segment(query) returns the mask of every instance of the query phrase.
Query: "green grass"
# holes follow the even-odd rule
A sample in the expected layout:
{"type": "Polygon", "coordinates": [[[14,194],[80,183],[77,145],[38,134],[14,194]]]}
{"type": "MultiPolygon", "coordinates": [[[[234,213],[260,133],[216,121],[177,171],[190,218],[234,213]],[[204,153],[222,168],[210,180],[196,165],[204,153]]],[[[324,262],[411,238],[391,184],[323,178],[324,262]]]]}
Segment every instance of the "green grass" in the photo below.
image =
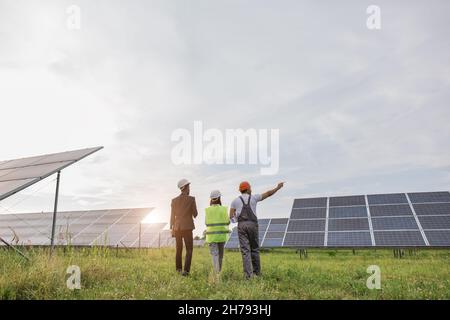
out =
{"type": "Polygon", "coordinates": [[[307,259],[300,259],[294,250],[282,249],[273,250],[261,253],[263,276],[246,282],[243,278],[240,252],[226,251],[221,279],[217,281],[211,274],[212,268],[208,248],[194,248],[194,254],[190,278],[180,277],[174,270],[174,249],[169,248],[163,249],[123,250],[107,249],[68,249],[66,253],[59,249],[49,261],[47,252],[42,249],[31,249],[25,252],[31,259],[29,263],[12,251],[0,250],[0,299],[450,299],[450,250],[423,250],[412,256],[406,255],[401,259],[395,259],[391,250],[358,250],[354,256],[351,250],[309,250],[307,259]],[[69,265],[78,265],[81,269],[82,289],[72,291],[66,288],[67,275],[66,270],[69,265]],[[366,281],[369,274],[365,271],[369,265],[378,265],[381,269],[381,290],[369,290],[366,286],[366,281]]]}

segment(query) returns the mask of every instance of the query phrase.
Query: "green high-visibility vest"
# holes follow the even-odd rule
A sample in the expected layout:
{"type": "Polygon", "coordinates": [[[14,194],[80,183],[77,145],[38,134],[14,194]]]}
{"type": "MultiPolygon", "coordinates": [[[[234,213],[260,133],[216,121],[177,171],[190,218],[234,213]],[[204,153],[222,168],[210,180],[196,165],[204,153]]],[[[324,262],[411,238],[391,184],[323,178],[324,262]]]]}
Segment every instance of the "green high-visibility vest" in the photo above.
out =
{"type": "Polygon", "coordinates": [[[230,223],[229,217],[227,213],[227,207],[218,205],[213,205],[205,209],[206,214],[205,217],[205,222],[207,227],[206,232],[206,242],[209,243],[226,242],[228,239],[229,231],[228,227],[230,223]]]}

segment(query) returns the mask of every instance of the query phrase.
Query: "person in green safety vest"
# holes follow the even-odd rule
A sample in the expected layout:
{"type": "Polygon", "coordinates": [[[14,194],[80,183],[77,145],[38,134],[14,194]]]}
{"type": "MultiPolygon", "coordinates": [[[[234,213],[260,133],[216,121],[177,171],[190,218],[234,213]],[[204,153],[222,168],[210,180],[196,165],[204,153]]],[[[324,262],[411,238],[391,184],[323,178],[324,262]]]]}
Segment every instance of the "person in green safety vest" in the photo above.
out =
{"type": "Polygon", "coordinates": [[[210,195],[210,206],[205,209],[206,215],[205,213],[206,233],[206,241],[209,245],[210,251],[212,258],[214,271],[217,275],[221,271],[224,252],[224,247],[229,235],[229,226],[230,222],[226,207],[221,205],[221,193],[217,190],[213,190],[210,195]]]}

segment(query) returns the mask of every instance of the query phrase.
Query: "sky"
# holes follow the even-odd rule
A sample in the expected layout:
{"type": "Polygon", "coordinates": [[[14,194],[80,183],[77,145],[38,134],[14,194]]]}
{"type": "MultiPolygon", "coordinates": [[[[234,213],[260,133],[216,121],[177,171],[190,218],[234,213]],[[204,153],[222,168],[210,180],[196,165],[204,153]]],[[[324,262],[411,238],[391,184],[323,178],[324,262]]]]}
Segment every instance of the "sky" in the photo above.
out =
{"type": "MultiPolygon", "coordinates": [[[[191,194],[196,197],[199,213],[196,220],[197,232],[204,230],[204,210],[211,190],[220,189],[224,206],[236,198],[239,181],[249,180],[256,194],[272,188],[280,181],[286,181],[284,189],[258,205],[258,217],[288,217],[294,198],[305,197],[419,191],[449,190],[450,178],[450,89],[450,1],[276,1],[272,0],[132,1],[47,1],[0,0],[0,60],[1,160],[104,145],[98,153],[62,171],[59,210],[80,210],[129,207],[156,207],[150,221],[169,221],[170,200],[178,194],[177,181],[184,177],[191,181],[191,194]],[[261,175],[260,164],[173,164],[171,153],[176,144],[170,137],[176,129],[186,129],[193,133],[195,121],[201,121],[205,129],[246,129],[279,130],[279,169],[274,175],[261,175]],[[367,28],[368,5],[380,7],[381,28],[374,30],[367,28]],[[80,28],[70,28],[73,11],[66,11],[73,5],[80,9],[80,28]]],[[[0,203],[0,213],[52,211],[55,180],[51,177],[0,203]]]]}

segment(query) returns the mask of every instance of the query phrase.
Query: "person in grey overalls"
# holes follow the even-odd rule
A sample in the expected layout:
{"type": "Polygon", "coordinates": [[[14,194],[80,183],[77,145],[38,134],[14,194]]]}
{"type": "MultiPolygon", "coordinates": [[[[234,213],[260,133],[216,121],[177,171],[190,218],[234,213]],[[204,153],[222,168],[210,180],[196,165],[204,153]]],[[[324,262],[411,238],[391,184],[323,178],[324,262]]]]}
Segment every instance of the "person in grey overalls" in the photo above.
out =
{"type": "Polygon", "coordinates": [[[259,244],[258,221],[256,211],[257,202],[264,200],[274,194],[283,187],[284,183],[279,183],[277,187],[264,193],[252,195],[251,192],[251,186],[246,180],[239,185],[239,190],[242,195],[232,201],[230,208],[230,217],[233,222],[238,222],[238,234],[240,249],[242,256],[244,274],[247,280],[254,275],[258,276],[261,274],[261,270],[259,252],[259,244]]]}

